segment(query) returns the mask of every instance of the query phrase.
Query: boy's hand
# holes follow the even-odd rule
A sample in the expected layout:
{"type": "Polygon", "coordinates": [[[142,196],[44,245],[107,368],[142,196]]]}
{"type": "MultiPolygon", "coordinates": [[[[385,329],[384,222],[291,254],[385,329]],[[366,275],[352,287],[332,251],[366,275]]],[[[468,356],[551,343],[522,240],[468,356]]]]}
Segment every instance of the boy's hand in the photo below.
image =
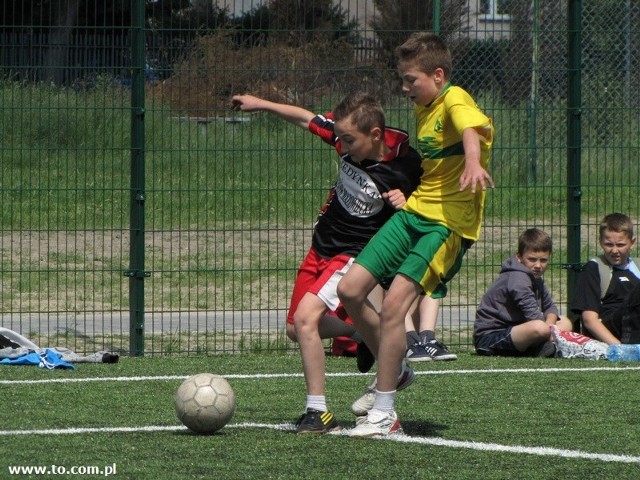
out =
{"type": "Polygon", "coordinates": [[[460,192],[471,186],[471,193],[475,195],[477,184],[480,184],[482,190],[486,190],[488,183],[492,188],[496,188],[493,180],[489,173],[477,163],[473,162],[472,164],[467,163],[463,172],[460,178],[460,192]]]}
{"type": "Polygon", "coordinates": [[[307,130],[309,126],[309,122],[314,118],[315,114],[303,108],[293,105],[283,104],[271,101],[251,95],[234,95],[230,101],[231,108],[235,110],[240,110],[244,112],[268,112],[274,114],[291,123],[307,130]]]}
{"type": "Polygon", "coordinates": [[[231,109],[238,110],[250,112],[255,111],[260,109],[259,105],[260,99],[254,96],[250,95],[236,95],[231,98],[231,109]]]}
{"type": "Polygon", "coordinates": [[[460,179],[460,192],[471,186],[471,193],[476,194],[477,183],[481,185],[482,190],[486,190],[487,182],[492,188],[496,188],[493,180],[487,171],[481,166],[480,159],[481,155],[480,138],[479,132],[474,128],[469,127],[464,129],[462,133],[462,138],[465,155],[465,167],[460,179]]]}
{"type": "Polygon", "coordinates": [[[406,204],[406,199],[404,193],[399,189],[395,189],[388,192],[382,192],[382,197],[386,202],[397,210],[399,210],[406,204]]]}

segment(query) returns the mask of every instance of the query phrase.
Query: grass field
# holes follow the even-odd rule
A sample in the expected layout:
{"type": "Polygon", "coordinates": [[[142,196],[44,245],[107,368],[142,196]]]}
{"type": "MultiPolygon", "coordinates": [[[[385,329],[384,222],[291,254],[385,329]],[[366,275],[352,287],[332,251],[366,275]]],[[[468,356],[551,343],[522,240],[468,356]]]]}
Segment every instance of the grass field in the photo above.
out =
{"type": "MultiPolygon", "coordinates": [[[[345,435],[305,436],[292,434],[290,428],[304,407],[305,391],[298,355],[254,355],[136,358],[123,357],[118,364],[78,364],[75,370],[44,371],[36,367],[6,366],[2,367],[3,419],[0,435],[0,478],[102,478],[106,472],[111,478],[134,479],[331,479],[335,478],[468,479],[632,479],[640,478],[640,448],[637,382],[640,367],[636,365],[584,360],[482,358],[470,353],[459,353],[459,361],[416,365],[417,381],[408,389],[398,393],[397,407],[406,435],[382,439],[352,439],[345,435]],[[237,400],[237,410],[229,425],[210,437],[192,434],[178,423],[173,407],[173,394],[185,377],[204,371],[221,374],[233,385],[237,400]],[[9,473],[17,466],[86,473],[79,475],[9,473]],[[92,466],[99,467],[101,475],[87,473],[92,466]]],[[[327,401],[345,430],[355,425],[349,407],[368,380],[357,372],[354,359],[330,357],[328,361],[327,401]]]]}

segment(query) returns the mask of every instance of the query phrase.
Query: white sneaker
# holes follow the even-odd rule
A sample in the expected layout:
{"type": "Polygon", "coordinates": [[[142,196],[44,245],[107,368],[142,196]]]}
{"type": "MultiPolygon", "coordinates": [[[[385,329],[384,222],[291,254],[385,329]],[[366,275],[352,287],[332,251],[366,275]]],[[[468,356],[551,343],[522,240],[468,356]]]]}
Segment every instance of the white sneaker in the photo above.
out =
{"type": "Polygon", "coordinates": [[[551,327],[552,336],[557,349],[558,355],[563,358],[579,358],[599,360],[607,358],[608,345],[607,344],[585,336],[575,332],[566,332],[560,331],[555,325],[551,327]]]}
{"type": "Polygon", "coordinates": [[[371,384],[366,387],[361,396],[356,399],[351,406],[352,413],[357,416],[366,416],[368,412],[373,406],[375,398],[375,387],[377,382],[377,378],[375,375],[371,384]]]}
{"type": "Polygon", "coordinates": [[[377,410],[370,410],[366,417],[361,417],[365,420],[360,420],[356,422],[356,426],[349,432],[349,436],[361,437],[386,436],[392,434],[399,434],[403,433],[398,417],[395,411],[389,412],[385,412],[377,410]]]}
{"type": "MultiPolygon", "coordinates": [[[[359,398],[354,401],[351,407],[352,413],[357,416],[365,416],[373,407],[375,399],[375,391],[377,384],[377,377],[375,374],[372,380],[368,386],[365,389],[359,398]]],[[[403,368],[397,382],[396,390],[402,390],[410,386],[414,381],[416,376],[414,370],[403,362],[403,368]]]]}

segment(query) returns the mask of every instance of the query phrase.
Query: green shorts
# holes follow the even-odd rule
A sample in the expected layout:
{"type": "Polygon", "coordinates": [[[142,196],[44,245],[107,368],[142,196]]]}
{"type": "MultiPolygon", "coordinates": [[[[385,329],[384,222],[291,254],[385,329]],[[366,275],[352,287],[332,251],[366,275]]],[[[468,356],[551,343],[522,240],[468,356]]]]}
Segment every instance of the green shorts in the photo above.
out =
{"type": "Polygon", "coordinates": [[[443,225],[423,218],[413,213],[402,210],[392,216],[371,240],[354,261],[367,269],[380,283],[384,288],[388,288],[396,274],[400,273],[420,284],[427,295],[437,298],[446,297],[447,290],[446,283],[459,271],[463,256],[471,243],[443,225]]]}

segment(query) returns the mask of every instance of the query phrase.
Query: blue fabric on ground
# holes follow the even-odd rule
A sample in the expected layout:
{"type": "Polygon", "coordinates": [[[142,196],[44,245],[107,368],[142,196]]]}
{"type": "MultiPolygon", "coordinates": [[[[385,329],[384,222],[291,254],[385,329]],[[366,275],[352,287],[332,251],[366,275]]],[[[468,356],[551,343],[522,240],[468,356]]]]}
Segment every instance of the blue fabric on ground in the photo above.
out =
{"type": "Polygon", "coordinates": [[[50,349],[46,349],[42,352],[31,352],[16,358],[5,358],[0,360],[0,364],[15,365],[36,365],[41,368],[52,369],[75,369],[74,365],[61,359],[61,354],[50,349]]]}

